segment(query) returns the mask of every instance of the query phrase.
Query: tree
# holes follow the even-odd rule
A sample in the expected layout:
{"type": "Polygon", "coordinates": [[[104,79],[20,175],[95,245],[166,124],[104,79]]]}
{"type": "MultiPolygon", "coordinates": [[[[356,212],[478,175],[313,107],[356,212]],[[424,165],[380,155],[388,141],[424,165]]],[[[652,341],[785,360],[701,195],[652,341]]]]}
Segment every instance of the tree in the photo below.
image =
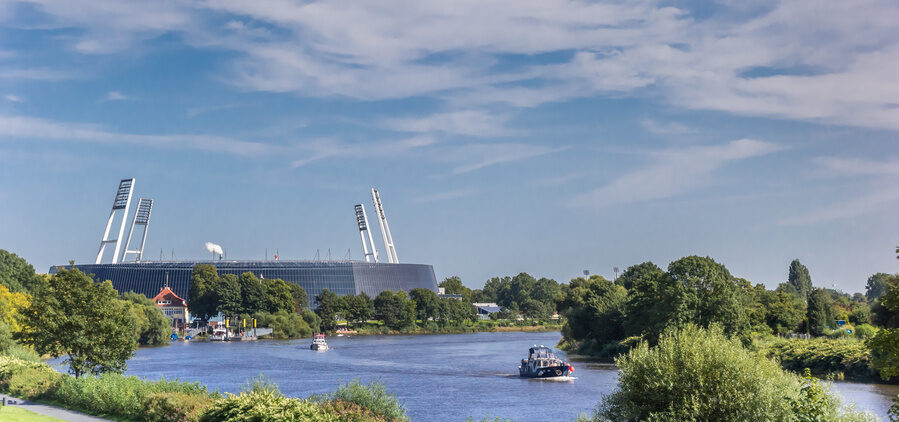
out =
{"type": "Polygon", "coordinates": [[[128,303],[131,311],[135,315],[137,328],[135,332],[135,337],[138,343],[142,345],[162,345],[169,341],[171,332],[171,319],[164,314],[156,305],[152,300],[141,294],[133,292],[127,292],[121,295],[121,299],[128,303]]]}
{"type": "Polygon", "coordinates": [[[461,279],[457,276],[453,276],[447,278],[439,284],[439,287],[444,288],[445,294],[458,294],[462,295],[462,300],[468,303],[471,303],[471,299],[472,291],[462,283],[461,279]]]}
{"type": "Polygon", "coordinates": [[[785,334],[795,331],[805,316],[804,303],[795,295],[781,291],[768,291],[764,289],[758,292],[758,297],[760,304],[764,310],[764,323],[768,325],[775,334],[785,334]]]}
{"type": "Polygon", "coordinates": [[[224,274],[213,284],[211,297],[214,297],[214,304],[216,314],[220,312],[224,317],[232,317],[240,314],[243,309],[243,303],[241,283],[238,276],[234,274],[224,274]]]}
{"type": "Polygon", "coordinates": [[[281,310],[290,313],[296,313],[297,309],[297,304],[293,295],[290,285],[295,283],[288,283],[281,279],[262,279],[262,284],[265,296],[265,307],[269,313],[275,313],[281,310]]]}
{"type": "Polygon", "coordinates": [[[315,296],[316,307],[315,312],[321,320],[321,331],[329,331],[336,328],[336,319],[337,315],[340,311],[340,299],[336,294],[327,289],[322,289],[319,295],[315,296]]]}
{"type": "Polygon", "coordinates": [[[0,248],[0,285],[4,285],[12,292],[29,292],[35,280],[36,274],[33,266],[24,259],[13,253],[0,248]]]}
{"type": "Polygon", "coordinates": [[[631,266],[624,271],[614,282],[628,290],[632,289],[634,285],[644,280],[656,280],[664,274],[663,270],[650,261],[631,266]]]}
{"type": "Polygon", "coordinates": [[[884,273],[875,273],[867,279],[865,296],[869,302],[879,298],[885,293],[888,280],[894,276],[884,273]]]}
{"type": "Polygon", "coordinates": [[[820,336],[824,334],[826,327],[833,324],[832,311],[832,301],[831,296],[823,289],[819,288],[812,290],[808,297],[808,307],[807,311],[808,327],[809,333],[816,336],[820,336]]]}
{"type": "Polygon", "coordinates": [[[266,297],[266,292],[260,280],[251,272],[245,272],[239,276],[240,291],[242,296],[241,305],[241,313],[252,314],[264,310],[267,302],[266,297]]]}
{"type": "Polygon", "coordinates": [[[790,264],[788,276],[788,284],[792,286],[795,290],[797,295],[804,301],[807,301],[812,289],[812,282],[807,267],[800,263],[799,259],[794,259],[790,264]]]}
{"type": "Polygon", "coordinates": [[[378,294],[374,301],[374,305],[376,317],[384,322],[384,325],[392,329],[397,330],[409,327],[414,324],[415,312],[415,303],[407,299],[405,291],[397,291],[385,290],[378,294]]]}
{"type": "Polygon", "coordinates": [[[20,330],[19,317],[21,310],[27,307],[31,302],[32,296],[26,293],[20,293],[12,292],[4,285],[0,284],[0,322],[4,322],[12,332],[17,332],[20,330]]]}
{"type": "Polygon", "coordinates": [[[663,278],[668,280],[667,285],[671,288],[668,297],[671,301],[666,311],[668,321],[677,324],[692,322],[704,328],[714,323],[721,324],[725,332],[732,335],[737,334],[747,340],[749,326],[747,313],[740,298],[740,291],[734,279],[726,268],[709,257],[688,256],[673,262],[668,266],[668,271],[663,278]]]}
{"type": "Polygon", "coordinates": [[[431,318],[437,319],[439,311],[439,297],[431,289],[418,288],[410,290],[409,295],[410,297],[415,303],[417,314],[417,318],[424,322],[431,318]]]}
{"type": "Polygon", "coordinates": [[[562,330],[564,337],[568,340],[593,342],[596,350],[607,344],[620,341],[624,338],[624,320],[627,292],[625,288],[597,275],[592,275],[588,280],[581,277],[571,280],[565,297],[560,303],[560,307],[567,320],[562,330]]]}
{"type": "Polygon", "coordinates": [[[473,306],[468,303],[454,299],[448,298],[443,298],[439,300],[438,311],[438,318],[443,326],[452,325],[458,326],[463,324],[467,321],[471,321],[475,316],[475,311],[473,306]]]}
{"type": "Polygon", "coordinates": [[[300,285],[296,283],[290,282],[288,285],[290,289],[291,295],[295,303],[295,309],[298,314],[303,310],[308,308],[309,304],[309,299],[307,294],[305,290],[300,285]]]}
{"type": "Polygon", "coordinates": [[[216,268],[212,265],[206,264],[198,264],[193,267],[191,277],[191,283],[188,294],[188,303],[191,313],[198,316],[207,322],[210,318],[218,314],[218,306],[214,290],[219,278],[216,268]]]}
{"type": "Polygon", "coordinates": [[[72,374],[77,377],[87,373],[96,374],[109,371],[121,373],[125,370],[127,360],[131,358],[137,345],[134,336],[136,325],[128,306],[122,301],[110,282],[96,283],[87,275],[77,269],[61,269],[51,279],[48,285],[22,313],[23,319],[22,342],[33,346],[38,353],[55,357],[67,355],[66,361],[72,374]]]}
{"type": "Polygon", "coordinates": [[[507,288],[511,282],[511,277],[493,277],[486,282],[482,291],[482,295],[485,300],[485,302],[498,303],[499,293],[507,288]]]}

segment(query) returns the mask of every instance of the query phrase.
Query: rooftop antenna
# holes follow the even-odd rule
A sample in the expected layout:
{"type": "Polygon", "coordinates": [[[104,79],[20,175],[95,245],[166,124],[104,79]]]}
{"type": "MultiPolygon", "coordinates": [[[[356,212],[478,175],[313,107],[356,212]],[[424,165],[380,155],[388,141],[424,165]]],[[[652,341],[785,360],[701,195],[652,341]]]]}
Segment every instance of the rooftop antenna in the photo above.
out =
{"type": "Polygon", "coordinates": [[[388,256],[388,263],[398,263],[397,255],[384,211],[378,189],[372,188],[371,193],[375,209],[379,220],[379,224],[386,251],[388,256]]]}
{"type": "Polygon", "coordinates": [[[135,213],[126,243],[122,258],[122,262],[124,263],[129,253],[136,254],[136,258],[135,262],[141,262],[147,235],[151,212],[153,204],[153,199],[140,198],[135,213]],[[144,226],[140,248],[135,250],[129,250],[129,248],[135,225],[140,225],[144,226]]]}
{"type": "Polygon", "coordinates": [[[328,248],[328,261],[331,261],[332,260],[331,249],[332,248],[328,248]]]}
{"type": "Polygon", "coordinates": [[[345,260],[350,261],[352,260],[351,255],[351,250],[349,247],[345,256],[345,260]]]}
{"type": "Polygon", "coordinates": [[[371,231],[369,227],[367,216],[363,204],[358,204],[354,206],[357,223],[359,229],[362,242],[365,262],[369,262],[373,259],[374,262],[378,262],[378,253],[376,249],[371,231]],[[368,244],[371,245],[371,254],[368,249],[368,244]],[[368,238],[368,243],[366,241],[366,233],[368,238]]]}
{"type": "Polygon", "coordinates": [[[269,260],[268,259],[267,247],[266,249],[265,247],[265,261],[269,260]]]}
{"type": "Polygon", "coordinates": [[[115,243],[114,253],[112,259],[113,264],[117,263],[119,259],[120,247],[121,245],[120,240],[124,234],[125,224],[128,216],[128,212],[133,192],[135,179],[122,179],[118,187],[114,200],[109,218],[100,245],[95,264],[100,264],[102,260],[106,244],[111,243],[115,243]],[[116,239],[109,239],[109,233],[117,210],[124,210],[122,214],[122,220],[118,235],[116,239]]]}
{"type": "Polygon", "coordinates": [[[616,266],[612,268],[615,274],[615,281],[617,281],[619,270],[620,269],[616,266]]]}
{"type": "Polygon", "coordinates": [[[320,249],[317,248],[316,251],[315,257],[315,261],[320,261],[320,249]]]}
{"type": "Polygon", "coordinates": [[[162,261],[164,260],[164,253],[162,247],[160,250],[160,256],[159,260],[162,261]]]}
{"type": "Polygon", "coordinates": [[[172,248],[171,253],[171,260],[174,261],[176,260],[174,249],[175,248],[172,248]]]}

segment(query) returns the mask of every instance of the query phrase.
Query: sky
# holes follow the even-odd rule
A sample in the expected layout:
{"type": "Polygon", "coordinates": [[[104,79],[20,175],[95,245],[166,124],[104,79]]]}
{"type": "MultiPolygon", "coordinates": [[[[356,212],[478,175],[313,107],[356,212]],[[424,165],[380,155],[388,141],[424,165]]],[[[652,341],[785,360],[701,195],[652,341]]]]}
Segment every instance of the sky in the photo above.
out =
{"type": "MultiPolygon", "coordinates": [[[[899,272],[895,251],[899,236],[899,4],[895,0],[697,1],[575,1],[559,0],[359,1],[217,0],[197,1],[0,0],[0,247],[18,253],[41,271],[66,262],[93,263],[119,179],[135,177],[135,196],[155,199],[144,259],[206,259],[205,241],[221,244],[233,259],[259,259],[278,251],[281,259],[344,258],[361,259],[362,251],[352,207],[361,202],[371,211],[370,187],[380,191],[400,262],[433,264],[438,279],[458,274],[469,287],[480,287],[489,277],[528,273],[565,282],[587,270],[611,278],[614,270],[651,260],[663,268],[683,255],[711,256],[737,276],[772,288],[786,279],[790,261],[797,258],[808,267],[815,285],[863,292],[867,277],[876,272],[899,272]]],[[[374,243],[385,252],[377,228],[374,243]]]]}

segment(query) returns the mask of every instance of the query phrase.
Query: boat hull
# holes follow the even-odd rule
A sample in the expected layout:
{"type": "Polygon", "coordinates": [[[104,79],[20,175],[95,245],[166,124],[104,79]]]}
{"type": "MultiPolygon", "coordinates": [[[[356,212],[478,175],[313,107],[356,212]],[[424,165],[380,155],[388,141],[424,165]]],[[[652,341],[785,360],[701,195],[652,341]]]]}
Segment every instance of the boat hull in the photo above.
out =
{"type": "Polygon", "coordinates": [[[324,351],[328,349],[328,346],[326,345],[316,344],[312,344],[310,347],[311,350],[318,351],[324,351]]]}
{"type": "Polygon", "coordinates": [[[553,366],[538,368],[536,370],[526,367],[519,368],[521,377],[532,378],[547,378],[567,376],[570,375],[570,368],[566,365],[560,365],[558,366],[553,366]]]}

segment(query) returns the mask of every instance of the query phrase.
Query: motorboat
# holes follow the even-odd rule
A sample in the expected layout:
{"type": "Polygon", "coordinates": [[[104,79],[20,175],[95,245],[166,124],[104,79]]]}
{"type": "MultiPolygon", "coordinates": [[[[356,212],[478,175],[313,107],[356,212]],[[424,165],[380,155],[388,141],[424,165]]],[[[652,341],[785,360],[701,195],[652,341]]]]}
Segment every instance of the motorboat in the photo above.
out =
{"type": "Polygon", "coordinates": [[[539,346],[534,346],[529,349],[529,353],[527,359],[522,359],[519,368],[519,373],[521,377],[534,378],[544,378],[569,376],[574,370],[573,366],[569,363],[563,361],[555,356],[552,349],[543,345],[539,346]]]}
{"type": "Polygon", "coordinates": [[[314,334],[314,338],[312,343],[309,349],[316,351],[323,351],[328,350],[328,346],[326,342],[326,338],[325,334],[314,334]]]}
{"type": "Polygon", "coordinates": [[[226,327],[220,326],[216,326],[213,330],[212,334],[210,336],[210,341],[227,341],[231,337],[229,331],[226,327]]]}

